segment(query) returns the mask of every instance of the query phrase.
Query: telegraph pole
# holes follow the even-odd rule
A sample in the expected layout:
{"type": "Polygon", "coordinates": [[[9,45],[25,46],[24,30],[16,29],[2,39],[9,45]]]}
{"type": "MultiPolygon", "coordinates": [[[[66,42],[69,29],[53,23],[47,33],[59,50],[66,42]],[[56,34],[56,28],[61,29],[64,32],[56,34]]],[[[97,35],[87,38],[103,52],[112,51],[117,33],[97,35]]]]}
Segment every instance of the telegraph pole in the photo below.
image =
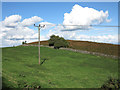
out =
{"type": "Polygon", "coordinates": [[[45,27],[45,25],[40,25],[39,23],[39,26],[37,26],[34,24],[35,27],[38,27],[38,49],[39,61],[39,66],[40,64],[40,29],[45,27]]]}

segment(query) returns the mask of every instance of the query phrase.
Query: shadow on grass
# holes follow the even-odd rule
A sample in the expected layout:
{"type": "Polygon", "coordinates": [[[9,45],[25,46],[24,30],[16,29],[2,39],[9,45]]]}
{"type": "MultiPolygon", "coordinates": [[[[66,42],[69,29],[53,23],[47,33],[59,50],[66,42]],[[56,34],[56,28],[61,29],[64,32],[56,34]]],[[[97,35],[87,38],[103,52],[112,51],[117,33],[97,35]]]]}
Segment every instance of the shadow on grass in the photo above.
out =
{"type": "Polygon", "coordinates": [[[45,61],[49,59],[45,58],[45,60],[44,58],[40,65],[42,65],[44,62],[45,64],[45,61]]]}

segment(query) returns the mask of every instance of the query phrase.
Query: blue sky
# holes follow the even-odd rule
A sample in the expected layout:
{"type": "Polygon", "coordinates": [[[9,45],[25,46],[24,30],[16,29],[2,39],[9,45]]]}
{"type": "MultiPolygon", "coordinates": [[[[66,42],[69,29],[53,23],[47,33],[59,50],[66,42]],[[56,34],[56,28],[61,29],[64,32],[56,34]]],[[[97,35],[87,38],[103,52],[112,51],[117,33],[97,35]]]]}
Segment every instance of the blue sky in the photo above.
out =
{"type": "MultiPolygon", "coordinates": [[[[112,18],[112,22],[108,23],[111,25],[116,25],[118,24],[117,20],[118,22],[118,3],[116,2],[95,2],[97,3],[93,2],[78,2],[80,3],[74,2],[47,2],[43,3],[45,2],[14,2],[16,3],[10,2],[6,2],[2,3],[2,18],[3,16],[2,20],[4,20],[6,16],[8,16],[18,14],[22,16],[22,19],[29,18],[33,16],[37,16],[42,17],[45,21],[53,23],[60,24],[63,22],[64,13],[69,12],[71,11],[72,7],[76,4],[78,4],[84,7],[86,7],[93,8],[97,10],[101,10],[105,11],[108,10],[109,12],[109,18],[112,18]]],[[[104,24],[106,24],[105,22],[104,24]]]]}
{"type": "MultiPolygon", "coordinates": [[[[7,17],[14,15],[19,15],[23,18],[21,18],[21,22],[25,19],[32,18],[30,17],[37,16],[43,19],[43,21],[37,22],[35,23],[38,24],[41,22],[47,22],[57,24],[63,24],[64,18],[64,14],[66,13],[70,13],[74,5],[76,5],[76,4],[84,8],[85,7],[92,8],[98,11],[103,10],[103,12],[108,11],[109,17],[108,15],[107,19],[111,19],[111,21],[109,22],[103,22],[99,25],[118,25],[118,3],[116,2],[82,2],[3,2],[2,5],[2,21],[4,21],[6,16],[7,17]]],[[[89,36],[91,36],[95,39],[92,41],[95,41],[96,37],[93,36],[104,36],[106,38],[111,35],[116,36],[118,33],[118,29],[116,28],[95,27],[96,30],[84,31],[79,31],[73,32],[75,31],[69,32],[63,32],[65,33],[78,33],[75,35],[79,36],[78,37],[67,37],[66,39],[66,34],[65,35],[61,35],[62,34],[59,30],[58,33],[58,35],[63,36],[63,37],[65,36],[66,40],[67,39],[71,39],[75,40],[81,40],[81,37],[79,38],[80,35],[84,37],[84,36],[88,38],[85,39],[86,41],[87,39],[92,37],[89,36]],[[77,34],[79,33],[79,35],[77,34]],[[86,35],[88,36],[85,36],[86,35]]],[[[44,40],[45,38],[48,39],[48,33],[50,36],[50,33],[55,32],[52,34],[57,33],[57,32],[54,31],[57,29],[51,28],[47,28],[49,29],[42,30],[41,33],[41,39],[43,35],[44,40]],[[50,32],[51,29],[53,29],[54,30],[50,32]]],[[[32,30],[35,31],[36,36],[37,31],[36,28],[33,27],[33,25],[29,26],[27,27],[32,30]]],[[[115,40],[110,41],[110,42],[98,40],[96,40],[96,42],[113,43],[118,43],[115,41],[116,42],[112,42],[115,40]]],[[[67,36],[72,35],[70,34],[67,36]]],[[[7,34],[6,34],[6,35],[10,36],[7,34]]],[[[11,35],[14,36],[14,34],[11,35]]],[[[114,40],[114,37],[113,38],[114,40]]]]}

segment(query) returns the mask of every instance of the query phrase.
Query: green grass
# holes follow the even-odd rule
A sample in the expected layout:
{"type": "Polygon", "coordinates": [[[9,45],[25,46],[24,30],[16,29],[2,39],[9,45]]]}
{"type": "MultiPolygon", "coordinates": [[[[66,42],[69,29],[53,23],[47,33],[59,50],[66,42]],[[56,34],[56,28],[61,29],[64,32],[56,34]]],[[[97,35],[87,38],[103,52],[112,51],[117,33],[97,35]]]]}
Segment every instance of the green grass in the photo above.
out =
{"type": "Polygon", "coordinates": [[[118,60],[116,59],[112,59],[104,57],[96,56],[87,54],[83,54],[65,50],[57,50],[45,47],[41,47],[41,63],[45,58],[49,60],[47,60],[41,65],[38,64],[38,47],[31,47],[33,46],[26,47],[28,46],[24,47],[20,46],[21,47],[17,47],[3,48],[2,51],[2,71],[3,83],[3,87],[18,88],[22,88],[27,85],[32,86],[40,86],[43,88],[100,88],[104,83],[106,81],[110,78],[108,77],[118,78],[118,60]]]}

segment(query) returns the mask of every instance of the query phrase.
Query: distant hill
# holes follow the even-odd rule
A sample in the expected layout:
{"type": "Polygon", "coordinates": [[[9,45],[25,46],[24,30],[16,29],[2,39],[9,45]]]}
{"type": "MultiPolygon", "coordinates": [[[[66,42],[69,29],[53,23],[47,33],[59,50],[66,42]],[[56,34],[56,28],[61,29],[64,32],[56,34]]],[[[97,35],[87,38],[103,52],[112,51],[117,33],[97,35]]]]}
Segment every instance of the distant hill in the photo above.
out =
{"type": "MultiPolygon", "coordinates": [[[[92,52],[96,52],[105,54],[110,55],[118,56],[118,46],[120,46],[120,45],[109,44],[105,43],[99,43],[86,41],[82,41],[72,40],[67,40],[70,44],[69,43],[69,47],[75,49],[88,51],[92,52]]],[[[41,45],[49,45],[48,42],[49,41],[41,41],[41,43],[40,41],[41,45]]],[[[38,42],[31,42],[33,43],[28,43],[31,44],[38,44],[38,42]]]]}

